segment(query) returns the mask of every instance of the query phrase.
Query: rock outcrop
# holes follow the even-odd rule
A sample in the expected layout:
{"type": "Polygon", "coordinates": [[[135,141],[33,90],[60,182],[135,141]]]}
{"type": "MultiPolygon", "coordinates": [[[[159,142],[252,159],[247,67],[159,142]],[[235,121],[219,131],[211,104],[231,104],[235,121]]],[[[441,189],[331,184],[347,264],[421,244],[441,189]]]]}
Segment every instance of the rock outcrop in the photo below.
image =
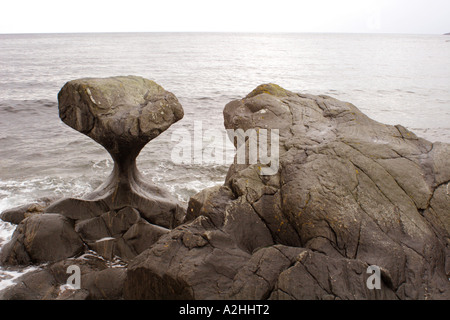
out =
{"type": "Polygon", "coordinates": [[[57,199],[43,198],[35,201],[35,202],[23,205],[13,208],[5,210],[0,213],[0,219],[7,222],[14,224],[18,224],[27,217],[37,213],[42,213],[50,204],[57,199]]]}
{"type": "Polygon", "coordinates": [[[74,129],[88,136],[105,147],[114,161],[114,169],[107,181],[96,190],[80,199],[67,198],[42,205],[42,201],[4,212],[2,217],[11,222],[20,223],[11,240],[2,250],[0,259],[3,265],[23,265],[34,263],[52,262],[71,257],[90,249],[109,259],[117,256],[126,261],[130,260],[147,248],[170,229],[180,224],[184,216],[184,210],[173,195],[145,181],[136,168],[136,159],[140,151],[146,144],[183,117],[183,109],[175,96],[154,82],[140,77],[130,76],[96,79],[81,79],[67,82],[58,94],[59,112],[61,120],[74,129]]]}
{"type": "Polygon", "coordinates": [[[175,96],[154,82],[140,77],[129,76],[98,79],[83,79],[71,81],[64,85],[58,95],[60,117],[64,123],[95,140],[107,150],[114,161],[114,169],[108,180],[95,191],[81,199],[65,199],[50,206],[46,212],[60,212],[77,221],[98,217],[102,213],[110,211],[117,212],[127,207],[136,209],[145,220],[170,229],[181,222],[183,212],[177,205],[172,195],[146,182],[137,170],[136,159],[140,151],[146,144],[184,116],[183,109],[175,96]]]}
{"type": "Polygon", "coordinates": [[[230,102],[224,109],[225,128],[230,129],[279,129],[280,170],[273,176],[259,175],[261,164],[248,165],[234,164],[230,168],[224,185],[204,190],[190,199],[185,223],[166,234],[129,264],[124,289],[125,298],[134,299],[446,299],[450,298],[449,273],[449,213],[450,149],[447,144],[427,142],[401,126],[390,126],[371,120],[351,104],[328,97],[293,93],[275,85],[260,85],[243,99],[230,102]],[[369,289],[366,284],[368,277],[367,268],[371,265],[378,266],[381,274],[381,290],[369,289]]]}
{"type": "Polygon", "coordinates": [[[260,85],[243,99],[230,102],[224,109],[225,129],[278,129],[279,139],[267,143],[278,141],[279,169],[274,175],[261,175],[261,168],[270,164],[232,164],[223,185],[208,188],[191,197],[186,212],[181,212],[170,196],[144,183],[136,170],[134,161],[141,147],[158,132],[182,116],[175,98],[142,78],[129,77],[104,80],[82,80],[68,83],[59,94],[61,117],[66,123],[104,145],[115,161],[114,171],[108,182],[84,199],[66,199],[53,203],[47,209],[25,207],[9,211],[10,220],[17,211],[20,223],[11,241],[2,251],[2,263],[11,264],[55,260],[42,269],[26,275],[19,284],[0,293],[0,298],[53,299],[408,299],[450,299],[450,251],[450,149],[448,144],[426,141],[400,125],[386,125],[370,119],[351,104],[326,96],[293,93],[273,84],[260,85]],[[81,266],[82,290],[63,292],[59,286],[67,280],[66,267],[73,264],[81,266]],[[59,247],[52,254],[54,238],[48,237],[48,231],[66,230],[72,239],[67,247],[59,247]],[[380,272],[381,288],[368,287],[369,266],[376,266],[380,272]],[[86,259],[86,255],[66,258],[88,248],[101,255],[86,259]],[[119,257],[125,262],[117,268],[111,268],[110,261],[119,257]]]}
{"type": "Polygon", "coordinates": [[[88,252],[76,258],[65,259],[47,264],[45,266],[21,276],[17,284],[0,291],[0,300],[84,300],[88,299],[93,300],[115,300],[123,298],[123,286],[126,275],[126,264],[120,261],[107,261],[93,252],[88,252]],[[76,289],[66,284],[66,282],[71,273],[67,273],[68,267],[75,265],[80,268],[81,289],[76,289]]]}

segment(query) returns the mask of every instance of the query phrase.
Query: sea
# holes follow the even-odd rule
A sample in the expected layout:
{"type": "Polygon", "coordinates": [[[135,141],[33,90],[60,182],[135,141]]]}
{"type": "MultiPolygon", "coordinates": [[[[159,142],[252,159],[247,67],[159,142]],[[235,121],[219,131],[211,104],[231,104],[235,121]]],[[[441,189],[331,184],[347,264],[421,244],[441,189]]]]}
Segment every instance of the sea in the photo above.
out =
{"type": "MultiPolygon", "coordinates": [[[[352,103],[374,120],[393,125],[400,124],[429,141],[450,142],[450,36],[437,35],[347,34],[306,34],[188,33],[87,33],[83,34],[0,34],[0,211],[31,202],[41,198],[80,197],[98,187],[111,172],[113,163],[107,152],[97,143],[62,123],[58,116],[57,93],[66,82],[77,78],[128,75],[138,75],[155,81],[176,96],[184,108],[185,117],[145,146],[138,158],[138,168],[148,180],[168,190],[184,203],[194,194],[205,188],[223,183],[229,163],[225,161],[174,163],[172,153],[180,138],[173,132],[190,132],[194,138],[194,131],[212,129],[223,131],[223,108],[230,101],[242,98],[260,84],[274,83],[294,92],[327,95],[352,103]]],[[[37,267],[19,269],[0,268],[0,290],[12,285],[18,276],[37,267]]],[[[0,247],[10,240],[16,226],[0,220],[0,247]]],[[[230,145],[223,142],[223,147],[230,152],[230,145]]]]}

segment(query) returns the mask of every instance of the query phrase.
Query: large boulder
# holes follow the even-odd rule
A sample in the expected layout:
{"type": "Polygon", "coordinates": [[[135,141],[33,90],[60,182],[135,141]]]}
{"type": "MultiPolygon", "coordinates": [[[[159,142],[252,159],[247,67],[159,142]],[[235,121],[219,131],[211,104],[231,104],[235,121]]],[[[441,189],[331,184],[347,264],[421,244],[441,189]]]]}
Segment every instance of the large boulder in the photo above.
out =
{"type": "Polygon", "coordinates": [[[110,262],[95,254],[89,252],[75,259],[65,259],[57,262],[49,263],[23,275],[16,280],[17,284],[8,287],[0,292],[0,300],[114,300],[121,299],[123,295],[123,284],[126,274],[125,265],[121,262],[110,262]],[[78,266],[80,271],[80,288],[74,288],[68,279],[73,273],[69,267],[78,266]]]}
{"type": "Polygon", "coordinates": [[[63,86],[58,95],[59,111],[60,117],[63,122],[74,129],[88,136],[106,148],[116,161],[129,157],[128,152],[136,157],[141,148],[168,128],[175,122],[183,118],[183,110],[175,95],[169,92],[153,81],[138,76],[119,76],[107,78],[87,78],[70,81],[63,86]]]}
{"type": "Polygon", "coordinates": [[[294,93],[272,84],[259,86],[243,99],[230,102],[224,109],[225,128],[230,129],[278,129],[279,170],[272,175],[261,175],[262,169],[269,164],[233,164],[230,168],[224,185],[204,190],[191,199],[184,224],[168,232],[129,264],[124,289],[125,298],[134,299],[267,299],[450,299],[449,231],[450,201],[448,186],[450,179],[450,149],[448,144],[427,142],[400,125],[386,125],[370,119],[353,105],[330,97],[294,93]],[[377,266],[381,273],[381,290],[367,288],[368,266],[377,266]]]}
{"type": "Polygon", "coordinates": [[[84,243],[73,227],[73,223],[65,217],[59,214],[34,214],[21,222],[14,232],[11,241],[4,245],[1,252],[0,260],[3,265],[27,265],[33,263],[39,264],[51,261],[57,261],[74,256],[80,253],[84,250],[84,243]]]}
{"type": "Polygon", "coordinates": [[[0,213],[0,219],[7,222],[14,224],[18,224],[27,217],[32,215],[36,213],[41,213],[55,200],[48,198],[41,198],[32,203],[21,205],[17,207],[5,210],[0,213]]]}

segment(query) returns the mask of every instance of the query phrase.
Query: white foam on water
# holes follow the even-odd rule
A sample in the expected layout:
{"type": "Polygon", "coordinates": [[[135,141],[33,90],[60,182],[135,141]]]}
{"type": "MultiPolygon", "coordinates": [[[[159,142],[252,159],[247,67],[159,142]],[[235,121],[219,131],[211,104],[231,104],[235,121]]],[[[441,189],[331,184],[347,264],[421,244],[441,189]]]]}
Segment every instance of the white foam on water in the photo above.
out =
{"type": "MultiPolygon", "coordinates": [[[[44,177],[42,178],[34,178],[22,181],[18,180],[0,180],[0,213],[5,210],[29,203],[31,203],[44,196],[51,197],[78,196],[92,190],[91,184],[80,179],[66,179],[58,177],[44,177]]],[[[32,271],[38,270],[39,266],[32,266],[24,268],[15,268],[13,269],[0,267],[0,291],[5,289],[15,284],[17,279],[21,276],[32,271]]],[[[13,224],[0,220],[0,250],[11,238],[17,226],[13,224]]]]}
{"type": "MultiPolygon", "coordinates": [[[[8,209],[24,204],[28,201],[30,201],[29,197],[25,197],[22,195],[14,195],[7,189],[4,188],[0,190],[0,213],[7,209],[8,209]],[[5,194],[7,197],[2,198],[5,194]]],[[[4,244],[5,244],[11,239],[12,235],[16,228],[16,225],[4,221],[0,219],[0,251],[4,244]]],[[[3,181],[0,181],[0,188],[1,188],[6,184],[2,183],[3,181]]],[[[0,280],[1,283],[1,277],[0,280]]]]}
{"type": "Polygon", "coordinates": [[[78,197],[92,190],[91,184],[86,177],[82,176],[78,178],[70,178],[46,176],[45,177],[33,178],[22,180],[0,180],[0,211],[35,201],[39,198],[44,197],[65,197],[69,196],[78,197]]]}
{"type": "Polygon", "coordinates": [[[16,228],[16,225],[0,220],[0,248],[11,239],[13,233],[16,228]]]}
{"type": "Polygon", "coordinates": [[[26,268],[18,270],[14,270],[0,269],[0,291],[1,291],[7,288],[16,284],[16,280],[23,275],[30,272],[35,271],[40,269],[41,268],[35,266],[31,266],[26,268]]]}
{"type": "MultiPolygon", "coordinates": [[[[12,270],[5,268],[0,267],[0,291],[1,291],[15,284],[17,279],[21,276],[29,272],[34,271],[39,269],[40,267],[32,266],[27,268],[19,269],[19,268],[12,270]]],[[[13,224],[0,220],[0,250],[11,238],[17,226],[13,224]]],[[[24,203],[21,201],[26,199],[18,197],[13,197],[9,198],[0,199],[0,212],[4,210],[24,203]]]]}

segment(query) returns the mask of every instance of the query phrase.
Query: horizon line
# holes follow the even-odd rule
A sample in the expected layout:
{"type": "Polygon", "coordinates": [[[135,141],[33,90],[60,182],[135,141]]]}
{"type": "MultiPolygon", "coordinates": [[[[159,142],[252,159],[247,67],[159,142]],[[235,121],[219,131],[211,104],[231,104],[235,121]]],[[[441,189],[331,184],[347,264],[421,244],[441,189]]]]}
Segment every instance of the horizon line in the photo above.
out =
{"type": "Polygon", "coordinates": [[[449,33],[418,33],[396,32],[360,32],[338,31],[69,31],[55,32],[7,32],[6,33],[0,32],[0,35],[61,35],[65,34],[69,35],[82,34],[126,34],[149,33],[192,33],[217,34],[221,33],[236,34],[350,34],[383,35],[446,35],[449,33]]]}

